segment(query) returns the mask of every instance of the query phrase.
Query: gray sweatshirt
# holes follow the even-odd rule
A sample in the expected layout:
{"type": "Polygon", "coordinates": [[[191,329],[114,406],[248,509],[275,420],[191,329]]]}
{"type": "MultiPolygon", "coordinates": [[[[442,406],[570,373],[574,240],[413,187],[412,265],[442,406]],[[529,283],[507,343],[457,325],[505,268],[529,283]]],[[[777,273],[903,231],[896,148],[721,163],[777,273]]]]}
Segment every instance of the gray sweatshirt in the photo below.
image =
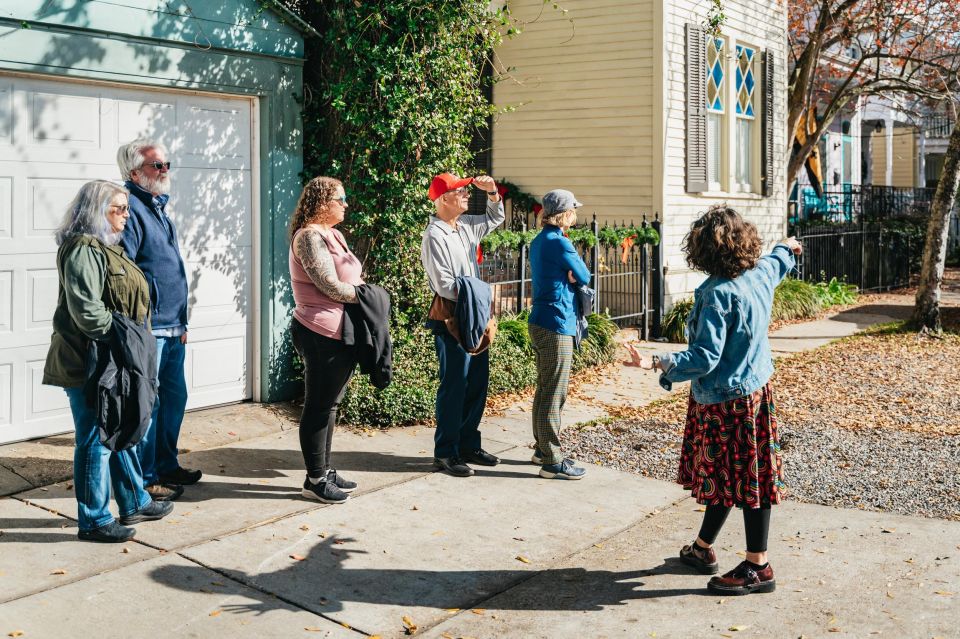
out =
{"type": "Polygon", "coordinates": [[[457,293],[455,281],[458,276],[468,276],[479,277],[479,270],[477,262],[477,248],[481,239],[497,228],[505,219],[503,200],[493,201],[488,199],[486,213],[482,215],[462,215],[458,220],[456,229],[435,216],[431,216],[430,221],[423,233],[421,259],[432,291],[449,300],[456,301],[457,293]]]}

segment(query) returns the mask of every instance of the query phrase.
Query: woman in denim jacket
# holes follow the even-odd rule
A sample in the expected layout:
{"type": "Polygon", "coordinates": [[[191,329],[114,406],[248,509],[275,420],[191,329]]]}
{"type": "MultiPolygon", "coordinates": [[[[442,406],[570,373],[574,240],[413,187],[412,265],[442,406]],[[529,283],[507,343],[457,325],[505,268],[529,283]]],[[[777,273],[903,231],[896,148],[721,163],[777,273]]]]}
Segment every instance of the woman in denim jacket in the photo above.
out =
{"type": "Polygon", "coordinates": [[[682,448],[678,480],[706,510],[698,538],[680,551],[680,558],[704,574],[718,573],[718,561],[712,546],[733,505],[742,509],[746,534],[746,560],[725,575],[711,578],[707,588],[716,594],[736,595],[775,590],[774,573],[766,558],[771,505],[782,501],[783,475],[772,389],[769,380],[774,370],[767,334],[775,287],[795,267],[795,258],[803,249],[793,237],[777,244],[769,255],[760,258],[762,243],[756,228],[733,210],[723,205],[711,208],[693,224],[682,246],[689,266],[710,275],[696,291],[687,326],[688,347],[685,351],[643,357],[630,345],[631,360],[624,364],[662,371],[659,384],[669,391],[675,382],[692,381],[682,448]]]}

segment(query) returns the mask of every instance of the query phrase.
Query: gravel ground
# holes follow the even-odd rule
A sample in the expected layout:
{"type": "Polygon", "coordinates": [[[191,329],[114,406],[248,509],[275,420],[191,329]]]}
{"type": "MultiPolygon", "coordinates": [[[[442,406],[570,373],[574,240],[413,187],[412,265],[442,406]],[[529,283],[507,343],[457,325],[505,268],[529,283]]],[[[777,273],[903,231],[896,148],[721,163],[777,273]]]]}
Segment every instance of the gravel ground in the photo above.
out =
{"type": "MultiPolygon", "coordinates": [[[[922,338],[912,334],[871,334],[841,340],[820,349],[778,360],[774,383],[783,452],[788,498],[798,501],[956,520],[960,520],[960,345],[960,336],[953,334],[940,339],[922,338]]],[[[608,406],[614,421],[564,431],[564,449],[578,459],[670,481],[675,479],[687,396],[678,394],[640,409],[622,410],[608,406]]]]}
{"type": "MultiPolygon", "coordinates": [[[[846,508],[887,511],[908,515],[960,520],[960,435],[938,437],[884,429],[856,431],[807,422],[800,427],[780,424],[788,499],[846,508]]],[[[676,425],[656,420],[641,420],[591,426],[581,430],[571,429],[564,434],[564,450],[585,463],[595,463],[668,481],[675,481],[679,456],[679,442],[683,434],[676,425]]]]}

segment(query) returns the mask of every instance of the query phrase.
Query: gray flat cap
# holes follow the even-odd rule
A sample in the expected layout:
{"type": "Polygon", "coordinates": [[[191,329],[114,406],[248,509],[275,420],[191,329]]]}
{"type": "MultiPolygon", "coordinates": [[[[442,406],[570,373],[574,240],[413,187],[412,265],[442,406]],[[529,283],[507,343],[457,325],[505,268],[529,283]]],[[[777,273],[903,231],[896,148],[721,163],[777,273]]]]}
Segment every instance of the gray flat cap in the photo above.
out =
{"type": "Polygon", "coordinates": [[[543,212],[543,216],[551,216],[569,210],[581,207],[583,204],[577,201],[573,193],[567,190],[559,189],[548,191],[542,198],[543,212]]]}

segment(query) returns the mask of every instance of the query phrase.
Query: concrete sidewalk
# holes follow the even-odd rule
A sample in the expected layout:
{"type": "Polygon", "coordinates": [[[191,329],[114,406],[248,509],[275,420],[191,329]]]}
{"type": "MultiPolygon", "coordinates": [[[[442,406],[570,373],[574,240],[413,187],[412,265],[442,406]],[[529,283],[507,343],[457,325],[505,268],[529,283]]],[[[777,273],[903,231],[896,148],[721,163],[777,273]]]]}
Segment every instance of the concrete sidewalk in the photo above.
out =
{"type": "MultiPolygon", "coordinates": [[[[188,490],[168,519],[137,526],[137,540],[120,546],[76,542],[76,506],[69,480],[44,486],[44,472],[69,476],[70,438],[0,447],[0,464],[14,478],[4,485],[18,492],[0,503],[0,636],[197,637],[402,637],[412,632],[427,637],[538,637],[885,636],[908,637],[955,636],[960,622],[960,523],[788,503],[776,508],[770,546],[779,586],[775,594],[723,599],[706,594],[704,577],[688,571],[673,558],[695,534],[703,511],[676,485],[593,466],[583,482],[541,480],[529,460],[529,413],[520,405],[484,421],[485,447],[504,458],[500,465],[463,480],[436,473],[431,468],[432,429],[412,428],[369,433],[341,431],[335,436],[333,464],[361,486],[347,504],[325,507],[298,497],[303,473],[294,416],[275,407],[244,405],[190,414],[184,464],[204,469],[204,481],[188,490]]],[[[650,402],[663,392],[647,379],[625,375],[583,388],[565,415],[567,423],[603,416],[606,404],[650,402]]],[[[734,516],[717,542],[724,571],[738,562],[743,528],[734,516]]],[[[863,322],[849,315],[816,329],[831,335],[863,322]]]]}

